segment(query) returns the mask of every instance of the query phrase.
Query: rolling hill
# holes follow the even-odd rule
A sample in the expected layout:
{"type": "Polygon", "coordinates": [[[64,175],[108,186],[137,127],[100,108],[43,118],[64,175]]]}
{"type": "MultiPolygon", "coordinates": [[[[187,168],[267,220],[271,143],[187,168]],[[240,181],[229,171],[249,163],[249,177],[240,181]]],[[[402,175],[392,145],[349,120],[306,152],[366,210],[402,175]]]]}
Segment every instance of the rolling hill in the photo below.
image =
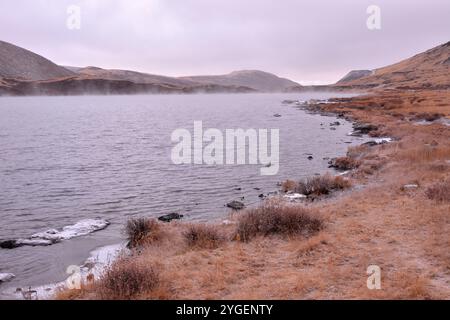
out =
{"type": "Polygon", "coordinates": [[[19,47],[3,41],[0,41],[0,78],[10,78],[22,80],[30,80],[35,81],[52,79],[73,76],[73,72],[57,65],[49,60],[28,50],[19,47]]]}
{"type": "Polygon", "coordinates": [[[354,87],[382,88],[413,89],[431,88],[440,89],[438,88],[446,89],[450,88],[450,42],[443,44],[407,59],[397,63],[381,68],[376,69],[369,73],[360,77],[351,77],[352,73],[337,82],[335,86],[354,87]]]}
{"type": "Polygon", "coordinates": [[[212,83],[218,85],[229,85],[249,87],[261,92],[280,92],[290,87],[299,86],[299,84],[290,80],[283,78],[281,78],[273,74],[257,70],[243,70],[241,71],[235,71],[225,75],[201,76],[182,77],[181,79],[202,83],[212,83]]]}

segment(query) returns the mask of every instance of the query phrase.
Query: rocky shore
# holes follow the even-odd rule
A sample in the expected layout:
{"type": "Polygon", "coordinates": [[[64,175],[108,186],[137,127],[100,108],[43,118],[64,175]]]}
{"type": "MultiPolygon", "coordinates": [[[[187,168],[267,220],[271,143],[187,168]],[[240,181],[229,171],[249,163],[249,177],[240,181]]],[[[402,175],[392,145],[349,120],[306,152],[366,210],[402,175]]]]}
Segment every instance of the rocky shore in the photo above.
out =
{"type": "Polygon", "coordinates": [[[355,298],[374,299],[449,299],[450,275],[448,269],[450,238],[450,128],[444,124],[450,115],[450,93],[445,90],[422,90],[418,91],[381,91],[361,96],[306,104],[309,111],[327,114],[332,113],[355,122],[355,131],[373,136],[373,142],[349,148],[345,159],[334,159],[330,165],[346,171],[345,178],[327,177],[300,181],[295,178],[282,184],[282,201],[288,205],[263,205],[259,208],[242,208],[240,203],[229,203],[236,209],[223,224],[206,225],[177,222],[152,224],[137,251],[125,260],[120,260],[110,272],[140,270],[143,278],[153,280],[128,296],[105,296],[102,290],[112,284],[110,278],[103,278],[76,291],[67,291],[57,297],[61,299],[99,298],[162,299],[303,299],[355,298]],[[369,265],[378,265],[382,273],[382,290],[369,290],[366,285],[367,277],[366,271],[369,265]],[[443,115],[426,126],[417,124],[417,117],[431,112],[443,115]],[[318,218],[317,229],[305,220],[306,216],[318,218]],[[249,240],[243,241],[243,230],[257,233],[249,240]],[[292,217],[290,225],[283,224],[285,214],[292,217]],[[302,221],[298,230],[293,221],[302,221]],[[318,190],[325,191],[325,197],[318,194],[318,190]],[[258,222],[257,217],[270,219],[258,222]],[[313,197],[306,201],[308,191],[313,197]]]}

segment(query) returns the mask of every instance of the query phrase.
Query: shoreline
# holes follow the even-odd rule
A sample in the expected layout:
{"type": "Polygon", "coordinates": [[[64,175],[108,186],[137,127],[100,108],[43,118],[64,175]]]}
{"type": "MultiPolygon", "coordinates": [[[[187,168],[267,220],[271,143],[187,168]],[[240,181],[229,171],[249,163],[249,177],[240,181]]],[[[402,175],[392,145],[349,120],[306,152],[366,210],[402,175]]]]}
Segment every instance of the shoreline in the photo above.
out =
{"type": "MultiPolygon", "coordinates": [[[[449,147],[445,138],[450,136],[450,130],[446,127],[445,123],[435,122],[430,122],[428,126],[418,126],[413,122],[408,119],[400,121],[401,126],[397,124],[399,116],[390,114],[386,115],[384,110],[375,110],[369,111],[362,109],[368,101],[389,100],[389,92],[387,97],[382,96],[386,93],[373,93],[368,95],[340,99],[332,103],[321,103],[308,105],[308,112],[315,112],[324,115],[331,115],[341,117],[353,123],[363,123],[377,126],[377,128],[369,131],[375,141],[378,139],[387,139],[382,137],[392,137],[394,141],[387,141],[390,143],[381,143],[368,147],[368,154],[363,157],[373,161],[382,163],[380,167],[375,169],[369,174],[365,173],[361,175],[361,171],[360,167],[343,172],[352,179],[357,181],[357,185],[364,185],[363,191],[361,188],[354,188],[337,196],[328,197],[315,203],[306,203],[307,206],[317,207],[322,211],[328,211],[325,215],[327,224],[326,228],[317,235],[309,239],[298,239],[288,240],[277,238],[278,237],[256,240],[252,243],[238,246],[249,246],[249,248],[244,250],[249,255],[256,259],[261,255],[264,250],[268,250],[273,253],[269,248],[273,246],[286,254],[287,248],[294,251],[307,246],[307,249],[300,249],[300,251],[306,250],[308,255],[301,254],[301,258],[302,262],[296,262],[299,266],[303,266],[310,270],[314,278],[323,272],[314,267],[314,263],[321,264],[314,261],[314,256],[319,255],[321,260],[326,261],[331,258],[324,256],[323,251],[328,251],[328,254],[336,260],[336,254],[329,249],[330,243],[335,237],[327,234],[332,226],[343,224],[338,231],[334,230],[332,231],[339,234],[341,241],[348,232],[348,239],[343,242],[353,241],[355,236],[352,232],[356,233],[356,235],[363,238],[362,247],[373,247],[372,238],[380,240],[377,234],[381,229],[373,234],[370,228],[366,231],[373,236],[365,238],[358,230],[363,224],[365,218],[365,213],[370,216],[371,211],[378,211],[377,205],[371,207],[363,210],[361,206],[369,203],[373,205],[372,201],[366,199],[368,191],[370,195],[377,194],[384,194],[386,198],[379,204],[382,207],[387,205],[392,211],[401,211],[401,217],[406,213],[401,207],[389,206],[388,197],[393,196],[383,191],[383,186],[393,187],[390,185],[395,183],[395,191],[393,191],[395,198],[390,200],[396,201],[400,198],[406,197],[408,201],[415,203],[418,201],[424,202],[422,192],[426,186],[422,186],[422,181],[417,181],[413,179],[408,180],[406,176],[401,176],[394,181],[385,181],[393,178],[380,172],[384,170],[389,170],[398,175],[398,169],[392,170],[396,163],[398,152],[407,142],[412,141],[419,135],[422,139],[428,138],[426,145],[436,143],[435,147],[439,148],[443,146],[444,158],[450,165],[450,152],[447,152],[449,147]],[[401,132],[405,125],[409,130],[420,131],[408,136],[408,132],[401,132]],[[346,222],[351,214],[357,213],[358,219],[354,219],[346,222]],[[388,121],[382,121],[386,116],[395,118],[388,121]],[[361,208],[361,212],[352,210],[353,206],[361,208]],[[440,141],[435,141],[437,131],[440,141]],[[259,242],[257,251],[255,247],[255,242],[259,242]],[[255,250],[257,254],[250,253],[249,250],[255,250]],[[420,199],[418,200],[413,199],[417,194],[420,199]],[[375,121],[371,121],[371,116],[375,117],[375,121]],[[348,104],[355,104],[352,109],[348,104]],[[344,212],[337,212],[340,207],[344,212]],[[350,226],[349,230],[341,227],[350,226]],[[423,130],[432,132],[419,132],[423,130]],[[383,159],[373,159],[374,157],[383,159]],[[372,193],[374,189],[377,193],[372,193]],[[436,130],[433,129],[438,126],[436,130]],[[388,158],[392,156],[395,158],[388,158]]],[[[413,276],[409,277],[400,271],[388,274],[390,288],[387,292],[365,291],[363,286],[350,287],[350,294],[335,289],[329,293],[317,287],[316,282],[320,282],[322,286],[327,287],[326,283],[322,281],[314,281],[303,271],[296,271],[306,278],[306,282],[309,286],[316,289],[306,288],[300,288],[304,295],[293,298],[292,293],[285,292],[285,295],[281,295],[268,296],[260,290],[250,296],[253,299],[274,299],[310,298],[314,299],[331,298],[336,298],[333,294],[337,294],[341,297],[346,298],[392,298],[396,299],[409,298],[425,298],[429,299],[440,298],[450,298],[450,296],[445,287],[445,283],[449,283],[450,279],[450,275],[444,271],[439,271],[439,276],[431,279],[423,280],[424,276],[419,272],[426,270],[423,257],[418,260],[419,270],[412,271],[413,276]],[[404,288],[401,287],[401,283],[406,284],[404,288]]],[[[174,294],[172,293],[156,297],[163,299],[167,298],[171,299],[210,298],[248,298],[249,296],[244,293],[236,295],[228,293],[231,290],[225,290],[226,284],[222,283],[220,286],[222,294],[217,295],[208,289],[208,285],[204,288],[198,288],[198,291],[192,291],[192,283],[190,289],[186,293],[190,292],[191,295],[183,295],[183,289],[180,290],[179,285],[174,284],[181,293],[174,294]]],[[[234,253],[236,244],[227,244],[222,248],[216,249],[212,252],[209,250],[199,251],[188,249],[184,249],[176,254],[184,255],[184,259],[192,259],[197,254],[207,255],[200,260],[215,259],[207,256],[218,250],[222,258],[221,264],[229,264],[232,258],[226,258],[230,253],[234,253]]],[[[95,284],[94,288],[84,289],[80,292],[73,292],[69,291],[58,296],[59,299],[79,299],[90,298],[95,292],[95,284]]],[[[400,265],[406,263],[403,256],[392,256],[390,246],[396,247],[400,243],[399,239],[390,239],[384,244],[389,246],[385,249],[389,254],[393,260],[400,259],[400,265]]],[[[439,208],[438,213],[442,227],[448,227],[448,218],[442,214],[442,205],[445,210],[446,203],[438,203],[439,208]]],[[[173,235],[183,229],[177,221],[173,226],[167,226],[167,230],[173,235]]],[[[389,263],[386,265],[385,259],[381,259],[383,266],[382,270],[391,268],[403,270],[402,268],[396,268],[395,264],[389,263]]],[[[339,282],[339,277],[332,280],[332,286],[340,287],[342,288],[347,286],[339,282]],[[336,281],[340,284],[336,286],[336,281]]],[[[437,254],[441,260],[446,261],[448,253],[438,251],[437,254]]],[[[233,227],[234,222],[230,220],[231,224],[219,224],[219,228],[228,229],[233,227]]],[[[392,217],[392,213],[382,211],[377,213],[380,216],[387,215],[390,220],[396,217],[392,217]]],[[[357,278],[362,281],[366,277],[364,268],[360,268],[361,273],[357,278]]],[[[363,260],[371,261],[375,262],[369,251],[363,260]]],[[[185,273],[198,278],[200,275],[195,273],[193,269],[185,273]]],[[[444,170],[443,174],[437,175],[441,178],[448,177],[448,171],[444,170]]],[[[449,241],[449,237],[439,233],[443,241],[449,241]]],[[[425,203],[425,209],[430,205],[435,206],[435,203],[425,203]]],[[[381,222],[375,220],[370,220],[370,222],[376,225],[381,222]]],[[[272,272],[273,267],[265,271],[266,274],[272,272]]],[[[448,93],[444,92],[444,99],[449,98],[448,93]]],[[[199,268],[204,268],[212,262],[208,262],[206,266],[202,264],[199,268]]],[[[427,92],[414,93],[426,96],[427,92]]],[[[449,112],[447,111],[444,119],[448,119],[449,112]]],[[[336,272],[335,270],[328,268],[328,272],[336,272]]],[[[344,267],[348,258],[345,258],[343,263],[344,267]]],[[[409,270],[413,267],[409,265],[405,270],[409,270]]],[[[209,274],[208,268],[202,270],[209,274]]],[[[337,264],[339,270],[343,266],[339,264],[337,264]]],[[[218,275],[210,275],[210,277],[218,277],[218,275]]],[[[350,258],[350,268],[353,265],[350,258]]],[[[354,282],[354,276],[349,279],[354,282]]],[[[408,98],[402,97],[403,102],[408,98]]],[[[396,238],[392,234],[389,238],[396,238]]],[[[153,248],[146,248],[151,252],[153,248]]],[[[407,233],[415,230],[409,229],[407,233]]],[[[341,269],[338,273],[342,272],[345,274],[341,269]]],[[[248,295],[251,291],[246,291],[248,295]]],[[[421,208],[423,211],[424,203],[421,208]]],[[[406,214],[407,220],[410,219],[406,214]]],[[[255,290],[260,287],[254,287],[255,290]]],[[[408,169],[406,166],[403,170],[408,169]]],[[[448,103],[446,107],[448,110],[448,103]]]]}
{"type": "MultiPolygon", "coordinates": [[[[350,148],[348,156],[358,160],[358,165],[347,174],[357,187],[332,197],[305,204],[306,208],[318,210],[326,226],[320,232],[309,237],[260,236],[248,242],[228,241],[213,248],[188,247],[183,239],[187,227],[177,223],[161,226],[163,237],[145,245],[121,266],[125,269],[142,260],[160,266],[161,279],[157,289],[137,292],[131,299],[353,299],[450,299],[450,273],[448,269],[450,237],[450,209],[444,189],[441,198],[435,197],[437,188],[444,188],[450,179],[450,127],[433,121],[427,126],[416,126],[413,119],[438,110],[447,120],[450,114],[450,95],[448,91],[424,91],[416,92],[376,92],[369,95],[339,99],[332,103],[314,105],[313,110],[320,112],[331,112],[360,123],[374,125],[369,134],[375,139],[382,137],[392,137],[394,142],[362,147],[350,148]],[[378,265],[382,272],[382,290],[370,290],[366,288],[367,276],[366,271],[369,265],[378,265]]],[[[73,299],[98,298],[100,284],[94,284],[79,292],[67,292],[59,299],[73,299]]],[[[214,226],[224,232],[233,230],[236,224],[232,220],[230,224],[214,226]]]]}
{"type": "MultiPolygon", "coordinates": [[[[125,243],[118,243],[118,244],[103,246],[93,250],[89,254],[89,256],[83,264],[78,266],[68,266],[72,271],[79,272],[80,278],[78,278],[74,272],[63,281],[26,288],[20,288],[26,292],[33,293],[29,300],[52,300],[61,290],[68,290],[68,284],[71,279],[78,280],[78,279],[83,283],[88,283],[90,278],[100,278],[102,274],[108,267],[112,263],[113,263],[126,247],[125,243]]],[[[20,300],[25,299],[22,293],[13,288],[7,288],[7,289],[0,291],[0,300],[6,299],[9,300],[20,300]]]]}

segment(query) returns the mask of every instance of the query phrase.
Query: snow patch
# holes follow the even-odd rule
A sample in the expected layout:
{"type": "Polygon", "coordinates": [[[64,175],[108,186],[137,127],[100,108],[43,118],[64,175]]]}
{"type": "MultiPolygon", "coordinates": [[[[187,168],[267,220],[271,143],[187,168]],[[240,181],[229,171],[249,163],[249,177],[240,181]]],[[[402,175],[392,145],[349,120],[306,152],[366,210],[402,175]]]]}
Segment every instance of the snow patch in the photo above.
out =
{"type": "MultiPolygon", "coordinates": [[[[91,252],[89,257],[82,266],[79,266],[79,271],[81,283],[87,283],[93,280],[99,279],[102,275],[105,269],[120,256],[120,254],[126,250],[126,243],[117,244],[101,247],[91,252]]],[[[41,300],[46,300],[53,299],[56,293],[60,290],[67,289],[70,277],[63,281],[56,283],[34,287],[11,289],[5,291],[1,294],[9,299],[16,299],[18,300],[25,299],[24,293],[33,293],[33,298],[41,300]]]]}
{"type": "Polygon", "coordinates": [[[14,277],[15,279],[15,275],[11,273],[0,273],[0,283],[9,281],[13,279],[14,277]]]}
{"type": "Polygon", "coordinates": [[[86,219],[80,221],[73,225],[63,227],[63,230],[52,229],[42,232],[34,234],[28,238],[9,240],[0,242],[0,247],[4,248],[11,249],[23,246],[48,246],[59,242],[65,240],[86,235],[106,228],[110,224],[108,221],[100,219],[86,219]]]}

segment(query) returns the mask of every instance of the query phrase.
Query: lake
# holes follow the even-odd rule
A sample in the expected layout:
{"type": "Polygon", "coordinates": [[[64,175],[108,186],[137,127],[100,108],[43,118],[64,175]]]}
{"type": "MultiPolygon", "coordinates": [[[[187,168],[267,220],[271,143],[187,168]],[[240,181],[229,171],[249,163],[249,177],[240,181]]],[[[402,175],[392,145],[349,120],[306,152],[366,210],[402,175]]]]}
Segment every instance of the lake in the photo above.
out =
{"type": "Polygon", "coordinates": [[[0,249],[0,273],[13,273],[17,277],[10,282],[0,285],[0,289],[40,285],[65,279],[67,265],[80,265],[93,249],[123,241],[123,224],[131,217],[154,217],[173,212],[184,214],[186,220],[205,221],[220,221],[226,219],[230,211],[224,204],[244,197],[243,203],[249,206],[256,205],[261,201],[258,195],[278,190],[277,183],[289,178],[298,179],[330,170],[326,159],[344,155],[349,145],[361,144],[361,138],[347,136],[352,124],[340,118],[341,126],[329,127],[337,118],[309,114],[291,105],[281,104],[284,99],[306,100],[313,99],[325,99],[339,94],[323,93],[305,93],[301,94],[239,94],[49,97],[0,98],[0,240],[25,239],[39,232],[71,226],[86,219],[97,219],[111,223],[106,229],[71,238],[50,246],[24,246],[14,249],[0,249]],[[174,144],[171,140],[171,133],[180,127],[193,131],[194,121],[202,121],[204,128],[231,129],[279,129],[280,164],[277,175],[260,175],[261,165],[176,165],[171,160],[171,152],[174,144]]]}

